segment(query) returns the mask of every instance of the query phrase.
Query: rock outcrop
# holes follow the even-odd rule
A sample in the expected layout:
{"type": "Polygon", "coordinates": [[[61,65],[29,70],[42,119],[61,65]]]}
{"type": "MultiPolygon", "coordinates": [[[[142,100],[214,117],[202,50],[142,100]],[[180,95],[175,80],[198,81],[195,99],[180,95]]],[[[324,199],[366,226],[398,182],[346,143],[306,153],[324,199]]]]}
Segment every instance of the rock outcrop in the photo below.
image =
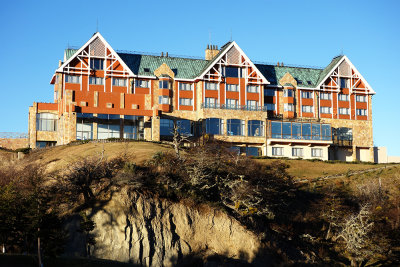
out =
{"type": "Polygon", "coordinates": [[[215,210],[205,205],[193,207],[180,203],[176,203],[131,191],[126,187],[120,192],[115,194],[107,204],[93,214],[92,218],[96,225],[95,234],[96,244],[92,251],[94,257],[133,263],[148,266],[173,266],[181,258],[192,253],[202,252],[208,254],[217,254],[236,259],[243,259],[249,262],[253,260],[261,245],[256,235],[243,227],[238,221],[221,211],[215,210]]]}

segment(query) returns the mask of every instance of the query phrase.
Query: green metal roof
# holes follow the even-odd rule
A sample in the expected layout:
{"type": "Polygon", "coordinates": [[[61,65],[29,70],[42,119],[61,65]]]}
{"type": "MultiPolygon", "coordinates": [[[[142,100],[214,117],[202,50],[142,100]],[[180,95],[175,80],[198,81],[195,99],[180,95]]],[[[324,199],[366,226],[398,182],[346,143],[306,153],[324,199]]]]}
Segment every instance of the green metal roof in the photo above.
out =
{"type": "MultiPolygon", "coordinates": [[[[143,76],[155,77],[153,72],[165,62],[175,74],[175,78],[189,79],[193,79],[197,77],[212,64],[215,60],[209,60],[195,59],[176,57],[166,57],[147,55],[124,53],[117,53],[131,70],[135,74],[143,76]]],[[[315,88],[322,80],[342,58],[344,56],[339,56],[334,58],[328,66],[324,69],[300,67],[279,66],[264,64],[255,64],[255,65],[264,77],[269,81],[271,85],[279,85],[279,80],[288,72],[296,79],[299,87],[306,87],[315,88]]],[[[65,55],[67,61],[77,50],[77,49],[65,49],[65,55]]],[[[231,42],[229,42],[221,47],[220,51],[215,58],[225,52],[231,42]]]]}
{"type": "Polygon", "coordinates": [[[204,60],[173,57],[165,57],[145,55],[132,54],[122,53],[117,53],[121,58],[134,73],[139,75],[156,77],[154,75],[154,71],[158,68],[164,63],[168,65],[175,74],[175,78],[190,79],[195,79],[198,75],[204,68],[209,61],[204,60]]]}

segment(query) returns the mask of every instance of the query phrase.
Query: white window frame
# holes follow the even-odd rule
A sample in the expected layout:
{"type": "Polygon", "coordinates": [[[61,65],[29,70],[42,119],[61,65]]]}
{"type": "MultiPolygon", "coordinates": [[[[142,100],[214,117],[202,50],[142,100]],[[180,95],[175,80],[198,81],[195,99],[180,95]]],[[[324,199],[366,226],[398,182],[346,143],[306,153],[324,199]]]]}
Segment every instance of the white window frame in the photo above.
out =
{"type": "Polygon", "coordinates": [[[338,101],[347,101],[348,103],[349,99],[349,95],[347,94],[339,94],[338,97],[338,101]]]}
{"type": "Polygon", "coordinates": [[[294,95],[294,90],[290,89],[285,89],[283,90],[284,94],[284,97],[293,97],[294,95]],[[291,96],[289,96],[289,91],[291,91],[291,96]]]}
{"type": "Polygon", "coordinates": [[[367,116],[367,109],[357,109],[356,112],[357,116],[367,116]]]}
{"type": "Polygon", "coordinates": [[[179,90],[182,91],[192,91],[192,87],[190,83],[181,83],[180,81],[179,86],[179,90]]]}
{"type": "Polygon", "coordinates": [[[306,91],[302,91],[302,98],[305,99],[313,99],[313,93],[311,92],[306,91]]]}
{"type": "Polygon", "coordinates": [[[237,84],[226,84],[226,91],[234,92],[238,92],[239,90],[239,85],[237,84]]]}
{"type": "Polygon", "coordinates": [[[305,113],[313,113],[313,106],[307,105],[303,105],[302,108],[302,112],[305,113]]]}
{"type": "Polygon", "coordinates": [[[65,83],[66,83],[80,84],[81,78],[80,80],[80,76],[74,75],[65,75],[65,83]]]}
{"type": "Polygon", "coordinates": [[[293,112],[294,110],[294,104],[290,103],[284,103],[284,111],[289,111],[293,112]]]}
{"type": "Polygon", "coordinates": [[[123,78],[113,78],[112,83],[113,87],[114,86],[126,87],[127,85],[126,86],[127,82],[127,79],[123,78]]]}
{"type": "Polygon", "coordinates": [[[193,99],[189,98],[179,98],[179,105],[182,106],[193,106],[193,99]]]}
{"type": "Polygon", "coordinates": [[[249,93],[259,93],[259,86],[257,85],[247,85],[246,87],[246,91],[249,93]]]}
{"type": "Polygon", "coordinates": [[[104,78],[100,77],[89,77],[89,84],[92,85],[104,85],[104,78]]]}
{"type": "Polygon", "coordinates": [[[322,158],[323,156],[323,149],[321,148],[311,148],[311,156],[314,157],[322,158]]]}
{"type": "Polygon", "coordinates": [[[149,88],[149,82],[148,80],[144,80],[138,79],[139,80],[135,80],[135,87],[138,88],[149,88]]]}
{"type": "Polygon", "coordinates": [[[157,103],[162,104],[166,104],[170,105],[171,101],[170,97],[169,96],[165,96],[161,95],[159,97],[159,102],[157,103]]]}
{"type": "Polygon", "coordinates": [[[339,114],[342,115],[350,115],[350,109],[348,108],[339,108],[339,114]]]}
{"type": "Polygon", "coordinates": [[[332,109],[331,107],[321,106],[320,109],[320,113],[323,114],[332,114],[332,109]],[[328,112],[325,111],[328,110],[328,112]]]}
{"type": "Polygon", "coordinates": [[[302,148],[298,148],[294,147],[293,149],[292,147],[292,156],[295,157],[303,157],[304,155],[304,149],[302,148]]]}
{"type": "Polygon", "coordinates": [[[360,102],[364,103],[367,102],[367,98],[366,95],[356,95],[356,102],[360,102]]]}
{"type": "Polygon", "coordinates": [[[205,90],[218,90],[218,83],[212,82],[205,82],[205,90]]]}
{"type": "Polygon", "coordinates": [[[281,156],[285,155],[283,153],[284,151],[284,147],[272,147],[272,156],[281,156]]]}
{"type": "Polygon", "coordinates": [[[323,100],[331,100],[332,96],[332,95],[331,93],[321,92],[320,95],[320,99],[323,100]]]}

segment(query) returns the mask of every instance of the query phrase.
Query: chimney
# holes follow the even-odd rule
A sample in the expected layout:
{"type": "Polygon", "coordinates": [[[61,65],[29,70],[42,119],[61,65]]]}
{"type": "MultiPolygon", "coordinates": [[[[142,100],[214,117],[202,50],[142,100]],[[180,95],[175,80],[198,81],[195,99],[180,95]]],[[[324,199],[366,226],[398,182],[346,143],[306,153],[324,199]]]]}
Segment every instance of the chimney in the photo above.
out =
{"type": "Polygon", "coordinates": [[[282,61],[281,64],[282,68],[284,65],[284,63],[282,61]]]}
{"type": "Polygon", "coordinates": [[[166,52],[166,57],[168,57],[168,52],[166,52]]]}
{"type": "Polygon", "coordinates": [[[219,52],[218,46],[214,45],[207,45],[207,47],[205,51],[205,59],[208,60],[212,60],[219,52]]]}
{"type": "Polygon", "coordinates": [[[278,68],[280,65],[280,63],[278,61],[277,64],[278,68]]]}
{"type": "Polygon", "coordinates": [[[58,67],[61,67],[62,63],[62,61],[60,59],[59,62],[58,67]]]}
{"type": "Polygon", "coordinates": [[[164,57],[164,52],[161,52],[161,57],[164,57]]]}

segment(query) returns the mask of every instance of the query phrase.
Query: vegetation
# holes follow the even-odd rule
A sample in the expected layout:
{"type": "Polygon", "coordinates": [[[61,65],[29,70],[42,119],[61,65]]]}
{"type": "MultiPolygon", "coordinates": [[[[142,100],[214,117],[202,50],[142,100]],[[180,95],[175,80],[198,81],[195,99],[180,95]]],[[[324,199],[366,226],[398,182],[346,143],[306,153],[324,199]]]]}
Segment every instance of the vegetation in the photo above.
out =
{"type": "Polygon", "coordinates": [[[228,151],[223,144],[211,143],[182,151],[181,143],[177,136],[173,147],[148,143],[111,143],[106,145],[89,143],[80,145],[57,147],[44,151],[32,152],[17,164],[4,164],[0,170],[0,241],[7,253],[24,253],[35,254],[38,248],[38,237],[46,260],[61,254],[66,236],[61,224],[70,216],[79,214],[80,222],[79,230],[85,238],[86,255],[90,256],[90,249],[95,243],[92,232],[96,226],[86,211],[111,199],[112,195],[123,187],[173,201],[182,201],[188,199],[196,203],[206,203],[214,208],[223,210],[235,217],[250,229],[261,236],[267,250],[279,263],[290,264],[347,265],[360,266],[375,264],[395,265],[400,263],[400,167],[395,165],[382,169],[381,165],[330,163],[298,160],[252,159],[228,151]],[[298,184],[298,178],[312,178],[334,174],[333,168],[344,176],[323,180],[311,180],[298,184]],[[60,154],[67,152],[75,161],[60,159],[60,154]],[[368,172],[354,174],[354,170],[373,169],[368,172]],[[296,176],[290,174],[295,172],[302,173],[296,176]]]}

